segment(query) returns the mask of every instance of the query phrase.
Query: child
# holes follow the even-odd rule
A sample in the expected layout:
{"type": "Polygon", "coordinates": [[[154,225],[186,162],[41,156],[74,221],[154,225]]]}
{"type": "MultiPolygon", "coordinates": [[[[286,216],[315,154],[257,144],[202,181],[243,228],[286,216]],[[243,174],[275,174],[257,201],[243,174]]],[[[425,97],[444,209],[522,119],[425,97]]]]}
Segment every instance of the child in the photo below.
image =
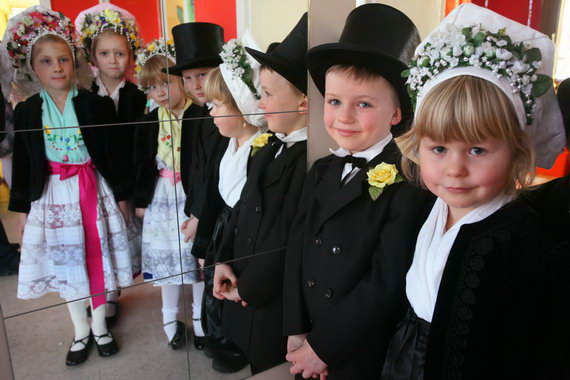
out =
{"type": "Polygon", "coordinates": [[[37,298],[49,292],[58,292],[67,302],[76,333],[66,357],[66,365],[75,365],[87,360],[90,342],[94,338],[100,356],[109,356],[118,352],[118,346],[105,323],[105,292],[132,284],[132,269],[126,238],[126,228],[108,184],[115,175],[106,150],[106,129],[73,127],[114,123],[114,109],[111,101],[75,87],[74,25],[65,16],[36,5],[12,19],[6,33],[7,47],[18,80],[38,80],[42,87],[40,92],[17,106],[15,113],[15,130],[31,132],[16,133],[14,151],[14,170],[9,209],[19,213],[18,231],[22,234],[22,254],[19,272],[18,297],[24,299],[37,298]],[[91,296],[92,322],[89,327],[84,301],[72,301],[91,296]]]}
{"type": "Polygon", "coordinates": [[[222,333],[222,302],[213,296],[213,284],[214,268],[209,266],[215,263],[215,252],[231,214],[232,209],[238,201],[245,184],[251,144],[266,130],[266,122],[263,115],[240,116],[244,114],[263,113],[258,107],[258,98],[261,91],[259,83],[259,64],[247,56],[243,47],[244,42],[250,42],[248,34],[241,40],[232,40],[225,45],[221,54],[225,62],[219,67],[209,72],[204,86],[205,96],[211,100],[212,109],[210,113],[222,136],[229,138],[227,149],[219,152],[212,160],[212,173],[209,178],[205,201],[208,206],[203,209],[196,236],[196,243],[208,242],[209,246],[206,254],[204,271],[205,281],[204,305],[209,310],[205,311],[208,340],[204,352],[214,358],[212,368],[218,372],[227,373],[239,371],[247,364],[247,359],[235,345],[225,339],[222,333]],[[234,67],[231,62],[244,62],[234,67]],[[243,69],[244,73],[240,74],[237,69],[243,69]]]}
{"type": "Polygon", "coordinates": [[[193,320],[194,334],[197,339],[204,336],[200,323],[201,301],[203,290],[203,282],[199,281],[196,261],[190,254],[192,243],[180,243],[178,217],[182,217],[185,200],[185,192],[181,182],[181,172],[187,171],[186,162],[179,160],[182,154],[188,147],[188,128],[182,128],[182,119],[188,118],[188,114],[195,111],[191,99],[186,97],[182,80],[178,77],[162,73],[162,68],[174,65],[174,47],[157,40],[150,43],[137,58],[139,84],[160,107],[145,116],[144,123],[136,129],[135,160],[135,188],[134,197],[137,216],[143,218],[142,251],[142,271],[145,280],[161,287],[163,305],[162,309],[164,329],[171,349],[181,348],[186,336],[184,323],[177,320],[178,306],[182,284],[193,284],[193,320]]]}
{"type": "Polygon", "coordinates": [[[380,4],[368,4],[356,8],[349,15],[339,42],[317,46],[307,53],[307,64],[311,75],[325,99],[324,122],[327,131],[339,146],[331,155],[316,161],[308,175],[300,207],[288,241],[284,299],[284,333],[289,336],[287,360],[294,363],[290,372],[304,377],[327,375],[331,379],[378,378],[391,332],[404,311],[404,277],[411,260],[411,241],[418,215],[426,199],[426,194],[398,181],[398,166],[400,156],[391,134],[400,132],[411,117],[411,109],[404,82],[400,74],[419,40],[417,29],[409,18],[394,8],[380,4]]]}
{"type": "MultiPolygon", "coordinates": [[[[109,96],[113,101],[117,114],[117,122],[130,124],[107,127],[110,140],[113,165],[117,167],[118,176],[114,180],[112,184],[118,196],[119,206],[127,224],[134,275],[140,273],[140,265],[141,225],[138,219],[134,217],[134,208],[126,202],[131,198],[134,184],[133,168],[134,122],[143,116],[146,104],[146,95],[141,91],[128,78],[132,74],[136,53],[140,47],[138,28],[134,16],[127,11],[111,4],[106,3],[94,6],[81,12],[75,20],[75,24],[85,51],[90,62],[98,71],[90,89],[101,96],[109,96]]],[[[118,292],[112,292],[107,295],[107,318],[109,322],[116,320],[118,292]]]]}
{"type": "Polygon", "coordinates": [[[545,239],[537,215],[518,201],[509,202],[516,196],[517,188],[524,189],[532,179],[535,151],[537,164],[550,166],[563,146],[564,140],[561,119],[551,88],[552,63],[554,46],[545,35],[473,4],[465,4],[454,10],[418,48],[410,66],[408,82],[411,96],[416,102],[416,116],[413,129],[397,141],[404,156],[403,164],[406,176],[426,186],[437,198],[417,237],[413,262],[406,276],[406,293],[410,307],[391,341],[382,375],[382,379],[557,379],[568,378],[567,277],[569,268],[570,248],[545,239]]]}
{"type": "MultiPolygon", "coordinates": [[[[186,91],[189,93],[196,107],[196,111],[190,116],[198,120],[189,120],[188,125],[191,135],[191,147],[181,154],[181,160],[188,163],[189,173],[182,172],[182,181],[186,190],[186,197],[185,213],[189,218],[181,226],[186,241],[194,240],[199,218],[204,204],[207,177],[211,171],[211,160],[216,151],[228,141],[220,135],[212,120],[209,116],[209,110],[206,104],[207,100],[204,94],[203,85],[207,73],[222,63],[219,54],[224,43],[223,28],[216,24],[199,22],[195,22],[177,25],[171,30],[176,48],[177,60],[176,65],[168,69],[168,73],[182,77],[186,91]]],[[[206,247],[198,245],[192,252],[199,260],[202,266],[206,247]]],[[[199,347],[203,348],[205,342],[199,342],[199,347]]]]}
{"type": "Polygon", "coordinates": [[[222,326],[224,336],[243,350],[250,362],[252,375],[283,362],[286,349],[286,341],[282,333],[282,281],[286,240],[295,214],[306,174],[307,102],[306,92],[307,80],[304,61],[307,45],[307,14],[305,14],[281,44],[269,54],[246,48],[251,55],[262,64],[260,75],[262,94],[258,105],[264,112],[295,111],[281,114],[265,114],[271,135],[260,136],[253,144],[247,179],[240,200],[235,206],[217,251],[217,261],[221,263],[215,267],[214,294],[218,299],[224,299],[222,326]],[[229,264],[223,264],[229,260],[237,260],[229,264]],[[231,281],[231,286],[225,285],[226,281],[231,281]],[[260,253],[254,258],[247,257],[260,253]]]}

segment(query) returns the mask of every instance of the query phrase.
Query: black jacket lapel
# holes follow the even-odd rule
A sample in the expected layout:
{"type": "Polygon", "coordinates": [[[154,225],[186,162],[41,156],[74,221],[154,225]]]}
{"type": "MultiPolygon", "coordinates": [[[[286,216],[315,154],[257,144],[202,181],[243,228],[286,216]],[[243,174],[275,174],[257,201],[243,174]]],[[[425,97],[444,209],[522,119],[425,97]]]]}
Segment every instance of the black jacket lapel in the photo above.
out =
{"type": "MultiPolygon", "coordinates": [[[[282,175],[286,168],[297,160],[302,154],[306,152],[306,141],[302,141],[296,143],[289,148],[281,152],[281,154],[270,163],[265,173],[262,186],[267,187],[280,180],[282,175]]],[[[274,155],[277,153],[276,151],[274,155]]]]}

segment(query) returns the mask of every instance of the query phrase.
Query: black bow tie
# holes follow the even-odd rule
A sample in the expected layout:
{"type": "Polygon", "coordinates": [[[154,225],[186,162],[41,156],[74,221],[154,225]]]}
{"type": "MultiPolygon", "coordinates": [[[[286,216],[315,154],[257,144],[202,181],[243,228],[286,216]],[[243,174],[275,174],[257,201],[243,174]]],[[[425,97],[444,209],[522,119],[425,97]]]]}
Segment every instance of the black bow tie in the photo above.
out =
{"type": "Polygon", "coordinates": [[[344,164],[348,163],[352,164],[353,168],[356,167],[361,169],[362,168],[367,164],[367,162],[366,158],[359,157],[355,157],[351,155],[349,155],[342,157],[341,160],[344,164]]]}

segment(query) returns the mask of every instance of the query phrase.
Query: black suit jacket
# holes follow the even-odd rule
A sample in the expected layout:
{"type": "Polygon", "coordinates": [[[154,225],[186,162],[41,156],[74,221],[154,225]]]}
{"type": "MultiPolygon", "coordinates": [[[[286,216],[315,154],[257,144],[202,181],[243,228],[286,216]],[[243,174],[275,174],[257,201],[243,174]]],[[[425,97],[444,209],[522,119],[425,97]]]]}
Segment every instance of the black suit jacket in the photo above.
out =
{"type": "MultiPolygon", "coordinates": [[[[140,208],[145,208],[152,202],[158,173],[156,158],[158,147],[159,124],[158,117],[158,108],[145,116],[142,123],[136,128],[135,137],[134,162],[134,172],[135,176],[134,187],[134,199],[135,207],[140,208]]],[[[191,171],[190,163],[187,157],[193,145],[194,124],[192,119],[201,113],[202,108],[193,104],[183,113],[183,120],[181,128],[181,139],[180,162],[181,180],[186,196],[189,191],[191,171]]]]}
{"type": "Polygon", "coordinates": [[[267,369],[284,361],[286,352],[286,340],[282,333],[282,293],[285,251],[289,231],[297,210],[306,174],[306,141],[296,143],[275,158],[280,145],[273,143],[277,140],[273,137],[266,147],[258,151],[250,161],[247,181],[240,200],[233,209],[232,216],[228,227],[224,229],[224,236],[218,256],[218,261],[239,259],[231,264],[238,279],[238,290],[240,295],[248,304],[246,308],[231,302],[225,302],[222,321],[224,336],[238,345],[247,355],[251,363],[261,370],[267,369]]]}
{"type": "Polygon", "coordinates": [[[425,379],[570,379],[570,338],[568,324],[569,299],[570,247],[567,233],[565,241],[552,241],[543,229],[540,217],[521,202],[515,200],[480,222],[462,226],[450,252],[442,277],[427,343],[425,370],[425,379]]]}
{"type": "MultiPolygon", "coordinates": [[[[14,140],[13,175],[9,209],[18,212],[29,213],[31,202],[40,198],[43,191],[48,173],[43,134],[42,111],[42,98],[37,94],[17,105],[15,111],[14,119],[16,131],[35,130],[28,132],[16,132],[14,140]]],[[[112,124],[116,119],[114,105],[110,98],[103,98],[86,90],[80,89],[77,96],[72,100],[85,144],[93,163],[99,172],[112,187],[117,198],[116,182],[117,174],[115,163],[110,161],[107,134],[107,128],[103,127],[82,128],[92,125],[112,124]]]]}
{"type": "Polygon", "coordinates": [[[185,212],[187,216],[193,215],[200,219],[206,196],[208,176],[212,173],[213,158],[222,146],[227,146],[228,138],[224,137],[220,134],[211,117],[207,106],[199,107],[199,112],[197,111],[191,116],[199,119],[187,121],[188,125],[192,125],[191,130],[191,143],[190,148],[181,154],[181,160],[189,165],[188,176],[186,180],[183,178],[186,185],[186,195],[185,212]]]}
{"type": "MultiPolygon", "coordinates": [[[[134,149],[136,124],[144,115],[147,98],[145,94],[141,91],[132,83],[127,81],[124,87],[119,90],[119,101],[117,109],[117,123],[132,123],[130,124],[109,126],[107,132],[109,136],[109,148],[112,161],[117,169],[117,174],[114,180],[114,186],[117,200],[123,200],[133,196],[135,178],[134,173],[134,149]]],[[[92,86],[92,91],[97,94],[100,88],[94,82],[92,86]]]]}
{"type": "Polygon", "coordinates": [[[330,368],[329,379],[377,378],[381,371],[387,345],[395,327],[405,310],[405,276],[412,260],[414,239],[419,217],[430,194],[403,183],[389,184],[375,202],[368,193],[367,170],[382,162],[398,165],[400,158],[399,150],[392,141],[345,185],[340,186],[344,163],[338,157],[329,156],[315,162],[307,178],[300,209],[290,236],[287,252],[284,298],[284,335],[309,333],[307,339],[316,353],[330,368]]]}

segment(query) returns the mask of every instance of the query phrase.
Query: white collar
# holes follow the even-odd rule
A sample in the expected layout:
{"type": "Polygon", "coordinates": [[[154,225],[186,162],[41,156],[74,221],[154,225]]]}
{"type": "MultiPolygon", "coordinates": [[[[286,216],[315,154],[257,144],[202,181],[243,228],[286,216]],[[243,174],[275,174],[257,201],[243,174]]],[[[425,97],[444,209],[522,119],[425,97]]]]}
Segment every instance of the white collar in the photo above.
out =
{"type": "Polygon", "coordinates": [[[282,133],[275,133],[275,135],[278,139],[287,144],[287,147],[289,147],[295,143],[307,140],[307,137],[308,131],[307,127],[305,127],[294,131],[287,135],[286,135],[282,133]]]}
{"type": "Polygon", "coordinates": [[[353,153],[348,150],[341,147],[335,150],[329,148],[330,153],[338,157],[344,157],[348,155],[353,155],[354,157],[358,157],[365,158],[368,162],[375,158],[378,154],[379,155],[392,139],[393,137],[390,132],[386,137],[370,147],[365,150],[353,153]]]}

